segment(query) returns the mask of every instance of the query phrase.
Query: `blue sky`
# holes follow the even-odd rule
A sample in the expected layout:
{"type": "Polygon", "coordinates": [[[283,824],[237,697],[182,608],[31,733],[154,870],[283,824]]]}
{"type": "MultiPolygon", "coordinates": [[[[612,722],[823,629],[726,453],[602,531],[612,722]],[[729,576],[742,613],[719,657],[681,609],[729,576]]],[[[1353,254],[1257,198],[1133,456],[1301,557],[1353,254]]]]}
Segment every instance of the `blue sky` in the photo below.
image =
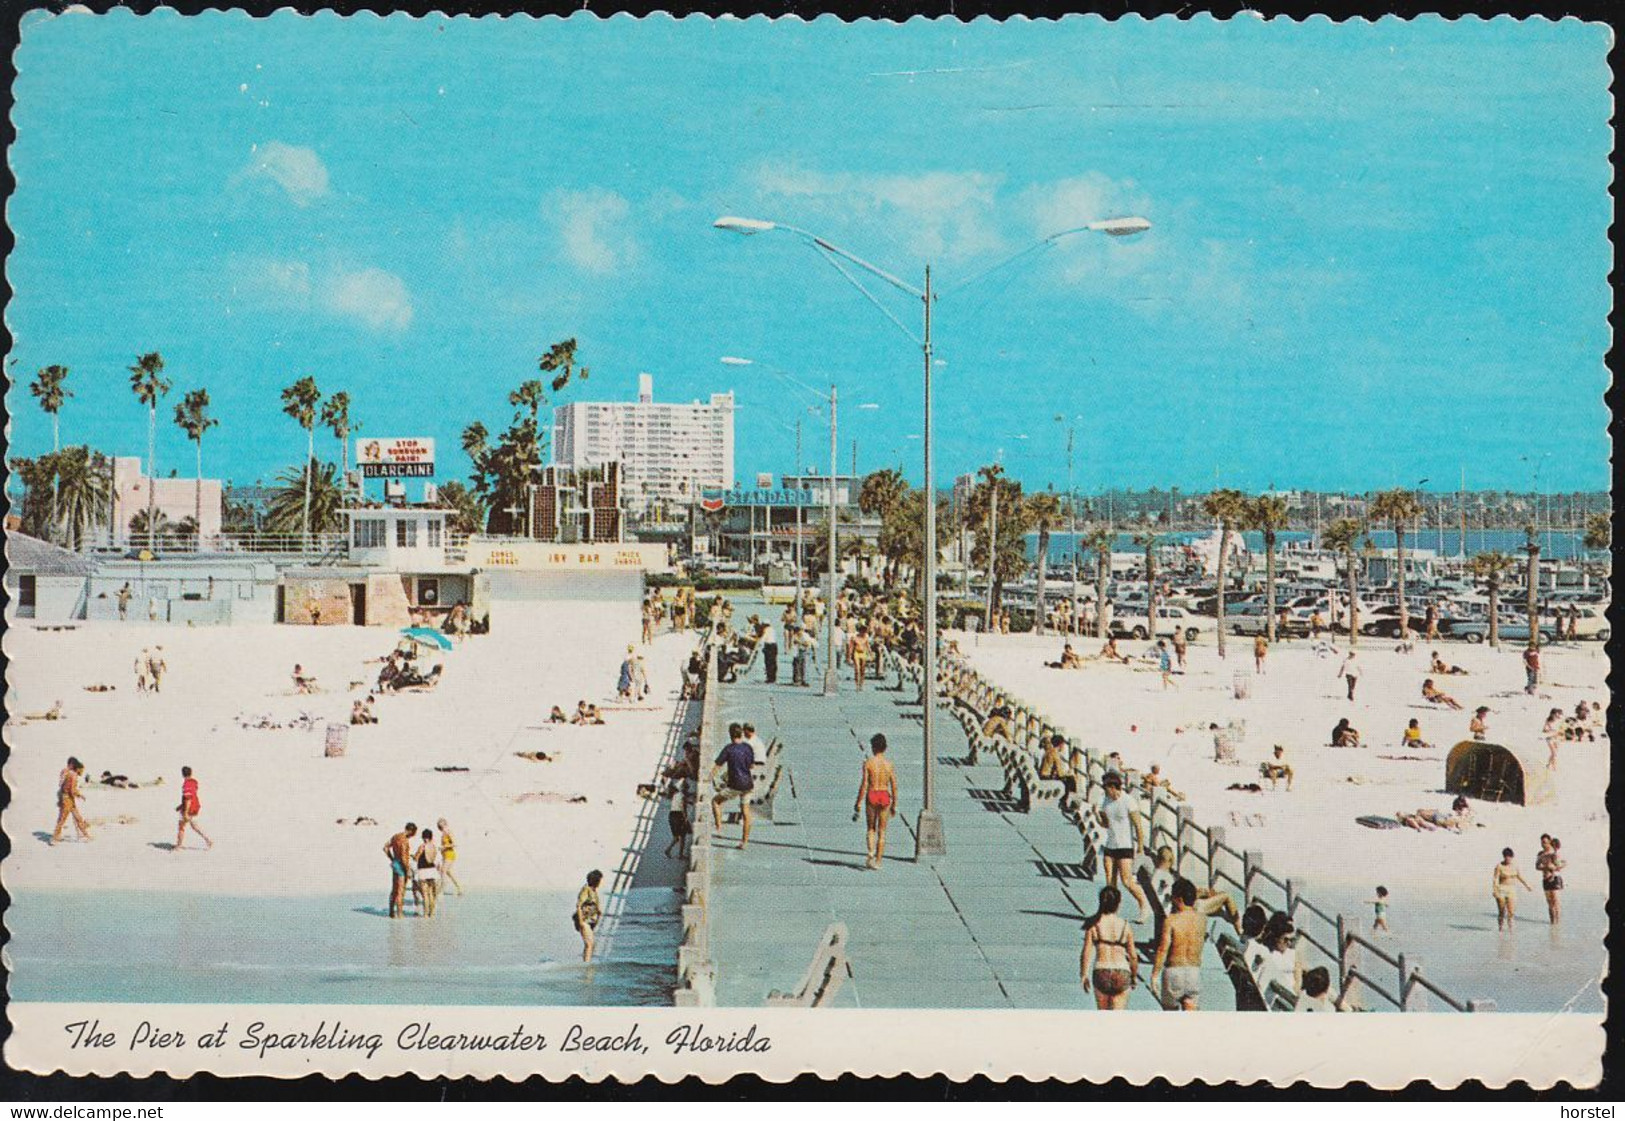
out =
{"type": "MultiPolygon", "coordinates": [[[[631,398],[643,370],[665,400],[738,392],[738,475],[791,470],[798,397],[763,368],[842,387],[842,469],[857,439],[861,470],[900,464],[918,480],[921,356],[913,343],[799,240],[779,233],[746,239],[710,228],[720,213],[800,224],[917,284],[928,260],[945,293],[936,308],[938,483],[995,458],[1031,486],[1066,483],[1064,417],[1076,419],[1075,485],[1371,488],[1402,484],[1527,489],[1539,460],[1541,489],[1607,488],[1610,476],[1605,404],[1609,255],[1607,29],[1572,21],[1106,21],[849,24],[649,19],[439,20],[114,12],[29,18],[17,59],[12,331],[16,377],[55,361],[72,367],[63,439],[144,455],[146,421],[123,372],[140,351],[161,350],[176,386],[160,413],[159,471],[191,469],[190,447],[168,416],[186,388],[207,386],[223,423],[205,442],[206,471],[248,483],[299,461],[305,434],[278,411],[279,389],[304,373],[350,394],[366,434],[437,437],[444,479],[467,471],[455,437],[468,420],[506,421],[505,396],[553,340],[575,335],[593,376],[573,399],[631,398]],[[1133,240],[1082,235],[960,293],[952,285],[1055,230],[1122,213],[1147,216],[1155,229],[1133,240]],[[751,356],[758,367],[724,367],[721,355],[751,356]]],[[[16,453],[49,447],[49,426],[20,385],[9,397],[16,453]]],[[[876,289],[892,313],[917,330],[919,303],[876,289]]],[[[805,459],[824,460],[827,437],[808,416],[805,459]]]]}

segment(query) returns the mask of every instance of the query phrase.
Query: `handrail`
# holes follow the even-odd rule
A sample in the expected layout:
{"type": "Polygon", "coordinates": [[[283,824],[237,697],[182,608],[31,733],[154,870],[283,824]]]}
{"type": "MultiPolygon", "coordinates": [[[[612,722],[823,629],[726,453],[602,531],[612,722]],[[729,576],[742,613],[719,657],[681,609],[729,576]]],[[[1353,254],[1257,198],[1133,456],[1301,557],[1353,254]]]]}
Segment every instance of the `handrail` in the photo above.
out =
{"type": "MultiPolygon", "coordinates": [[[[1203,868],[1211,887],[1223,880],[1249,900],[1255,878],[1262,878],[1285,894],[1285,912],[1294,918],[1300,908],[1338,930],[1340,944],[1335,951],[1306,929],[1299,929],[1304,941],[1336,966],[1344,995],[1357,980],[1402,1011],[1408,1011],[1410,992],[1417,987],[1435,995],[1459,1013],[1494,1009],[1493,1001],[1461,1001],[1447,993],[1404,960],[1404,954],[1395,957],[1350,929],[1343,915],[1334,916],[1298,893],[1290,877],[1281,878],[1265,869],[1255,853],[1250,855],[1227,844],[1213,827],[1202,827],[1188,810],[1154,791],[1134,807],[1148,822],[1147,836],[1153,843],[1160,837],[1172,838],[1182,866],[1187,857],[1203,868]],[[1397,997],[1375,982],[1348,960],[1348,950],[1357,946],[1369,951],[1379,960],[1399,970],[1401,991],[1397,997]],[[1217,860],[1222,853],[1241,867],[1241,881],[1217,860]],[[1203,839],[1205,847],[1186,845],[1186,829],[1203,839]],[[1171,827],[1159,815],[1159,809],[1173,812],[1176,820],[1171,827]]],[[[1014,725],[1023,728],[1038,716],[1036,709],[1007,689],[996,688],[960,655],[958,662],[943,654],[945,687],[981,720],[977,703],[1003,696],[1012,708],[1014,725]]],[[[1086,799],[1095,795],[1105,771],[1105,762],[1093,749],[1087,750],[1078,793],[1086,799]]],[[[1055,726],[1055,722],[1043,717],[1045,727],[1055,726]]]]}

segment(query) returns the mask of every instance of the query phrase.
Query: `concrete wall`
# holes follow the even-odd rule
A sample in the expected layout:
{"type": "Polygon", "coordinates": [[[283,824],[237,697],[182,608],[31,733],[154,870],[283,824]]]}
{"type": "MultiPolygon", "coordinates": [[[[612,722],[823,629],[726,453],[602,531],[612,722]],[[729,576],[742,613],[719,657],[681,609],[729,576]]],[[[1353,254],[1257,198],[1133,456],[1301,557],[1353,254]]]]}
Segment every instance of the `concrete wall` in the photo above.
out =
{"type": "Polygon", "coordinates": [[[35,605],[26,616],[20,613],[18,601],[20,581],[18,573],[8,570],[5,575],[5,586],[8,597],[7,610],[11,618],[31,618],[41,622],[66,622],[85,618],[87,580],[80,577],[35,575],[35,605]]]}
{"type": "Polygon", "coordinates": [[[374,574],[367,576],[367,606],[366,619],[367,625],[405,627],[412,624],[407,588],[407,578],[395,573],[374,574]]]}
{"type": "MultiPolygon", "coordinates": [[[[360,579],[295,576],[286,576],[283,582],[283,623],[295,625],[353,625],[353,604],[352,583],[362,583],[360,579]]],[[[371,592],[369,587],[368,599],[370,604],[371,592]]]]}
{"type": "Polygon", "coordinates": [[[127,582],[132,590],[127,616],[130,622],[160,621],[198,625],[232,623],[268,623],[274,621],[277,571],[270,561],[216,560],[205,558],[177,558],[144,564],[119,560],[100,562],[90,581],[85,617],[92,620],[118,621],[117,593],[127,582]]]}

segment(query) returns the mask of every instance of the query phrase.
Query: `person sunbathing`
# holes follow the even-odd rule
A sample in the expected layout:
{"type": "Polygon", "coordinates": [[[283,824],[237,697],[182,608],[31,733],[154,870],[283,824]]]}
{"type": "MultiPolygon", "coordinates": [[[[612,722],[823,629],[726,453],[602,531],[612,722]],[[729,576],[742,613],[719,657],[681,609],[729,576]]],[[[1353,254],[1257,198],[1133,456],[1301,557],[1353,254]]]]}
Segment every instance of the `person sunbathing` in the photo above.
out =
{"type": "Polygon", "coordinates": [[[1468,672],[1460,666],[1447,664],[1443,661],[1438,652],[1434,651],[1431,656],[1431,672],[1437,675],[1464,675],[1468,672]]]}
{"type": "Polygon", "coordinates": [[[1128,665],[1131,660],[1118,649],[1116,636],[1109,636],[1097,656],[1099,659],[1117,662],[1128,665]]]}
{"type": "Polygon", "coordinates": [[[1286,759],[1284,746],[1278,744],[1273,747],[1272,759],[1260,764],[1260,776],[1271,781],[1271,790],[1276,789],[1280,780],[1285,778],[1288,793],[1292,790],[1294,775],[1293,769],[1286,759]]]}
{"type": "Polygon", "coordinates": [[[1078,654],[1070,643],[1066,643],[1059,660],[1050,664],[1052,668],[1067,669],[1082,669],[1084,662],[1078,654]]]}
{"type": "Polygon", "coordinates": [[[549,717],[549,724],[563,724],[571,722],[559,705],[553,705],[549,717]]]}
{"type": "Polygon", "coordinates": [[[408,669],[397,682],[396,686],[397,690],[409,689],[419,691],[433,690],[439,684],[443,671],[443,665],[437,662],[426,674],[420,674],[416,669],[408,669]]]}
{"type": "Polygon", "coordinates": [[[1459,710],[1463,707],[1458,701],[1437,689],[1432,678],[1426,678],[1422,684],[1421,691],[1423,698],[1432,704],[1441,705],[1455,710],[1459,710]]]}
{"type": "Polygon", "coordinates": [[[62,702],[58,699],[48,711],[23,714],[22,722],[43,721],[55,722],[64,719],[62,702]]]}
{"type": "Polygon", "coordinates": [[[1361,746],[1361,736],[1357,729],[1353,728],[1348,718],[1344,717],[1340,719],[1332,731],[1330,739],[1331,746],[1342,748],[1357,748],[1361,746]]]}
{"type": "Polygon", "coordinates": [[[590,704],[582,699],[578,704],[576,713],[571,723],[578,725],[602,725],[604,722],[596,705],[590,704]]]}
{"type": "Polygon", "coordinates": [[[1461,818],[1428,808],[1420,808],[1411,813],[1396,811],[1395,817],[1404,826],[1421,831],[1434,831],[1442,829],[1460,833],[1464,823],[1461,818]]]}
{"type": "Polygon", "coordinates": [[[1431,749],[1434,745],[1423,740],[1418,719],[1411,717],[1402,735],[1401,747],[1408,749],[1431,749]]]}

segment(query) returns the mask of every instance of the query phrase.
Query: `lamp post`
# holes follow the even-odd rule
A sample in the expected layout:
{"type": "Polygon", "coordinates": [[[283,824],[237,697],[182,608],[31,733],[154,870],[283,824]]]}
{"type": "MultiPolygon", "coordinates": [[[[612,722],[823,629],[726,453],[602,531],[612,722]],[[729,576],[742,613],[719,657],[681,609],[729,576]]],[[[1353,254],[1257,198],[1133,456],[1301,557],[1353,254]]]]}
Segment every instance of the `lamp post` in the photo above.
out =
{"type": "MultiPolygon", "coordinates": [[[[930,265],[924,267],[924,288],[917,288],[820,236],[787,224],[725,215],[714,222],[715,228],[748,236],[777,230],[795,235],[811,246],[899,330],[922,347],[924,364],[923,427],[924,544],[924,644],[922,660],[923,806],[916,824],[916,859],[946,853],[945,839],[935,801],[934,765],[935,761],[934,726],[937,645],[936,518],[932,438],[933,305],[939,295],[934,291],[930,265]],[[862,284],[848,266],[854,266],[921,302],[923,306],[923,335],[918,337],[862,284]]],[[[1063,238],[1083,232],[1096,232],[1119,237],[1148,231],[1152,224],[1143,218],[1125,217],[1102,220],[1057,232],[958,284],[960,290],[1033,254],[1052,247],[1063,238]]],[[[830,613],[834,611],[833,505],[831,529],[831,582],[830,613]]],[[[826,693],[830,688],[831,667],[826,669],[826,693]]],[[[834,395],[832,386],[832,449],[834,395]]],[[[832,465],[831,482],[833,503],[834,472],[832,465]]]]}
{"type": "MultiPolygon", "coordinates": [[[[837,388],[832,382],[828,398],[830,445],[830,474],[828,492],[828,596],[825,627],[825,659],[823,696],[835,696],[837,689],[834,656],[834,643],[837,548],[835,483],[837,472],[838,441],[837,388]]],[[[821,392],[783,370],[768,366],[762,368],[792,386],[821,398],[821,392]]],[[[727,366],[756,366],[754,359],[725,355],[719,360],[727,366]]],[[[797,441],[799,459],[800,435],[798,418],[797,441]]],[[[798,572],[798,598],[800,577],[798,572]]]]}

